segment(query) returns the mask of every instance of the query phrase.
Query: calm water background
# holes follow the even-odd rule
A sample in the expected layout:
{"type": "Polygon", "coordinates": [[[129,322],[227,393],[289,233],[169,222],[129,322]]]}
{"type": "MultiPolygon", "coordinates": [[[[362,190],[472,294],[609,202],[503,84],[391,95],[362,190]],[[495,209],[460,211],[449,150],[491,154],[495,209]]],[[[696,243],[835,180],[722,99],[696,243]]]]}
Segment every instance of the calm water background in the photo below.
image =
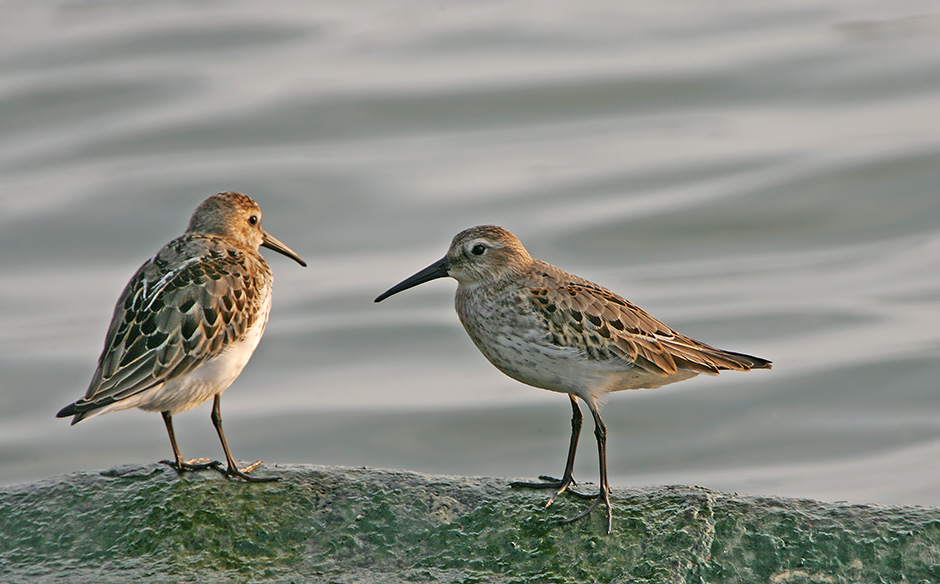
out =
{"type": "MultiPolygon", "coordinates": [[[[615,485],[696,484],[736,492],[866,502],[940,505],[940,13],[934,1],[586,2],[547,5],[541,2],[159,2],[6,0],[0,7],[0,483],[9,484],[76,470],[155,461],[170,454],[160,417],[135,411],[110,414],[72,427],[52,414],[85,392],[116,299],[133,270],[184,227],[194,205],[213,192],[232,189],[250,193],[263,205],[266,228],[304,256],[308,270],[268,252],[276,277],[274,309],[265,339],[241,378],[225,394],[223,409],[232,449],[239,459],[406,468],[424,472],[525,477],[562,471],[570,409],[565,397],[520,385],[497,372],[475,350],[452,312],[454,281],[437,281],[373,306],[376,294],[443,255],[453,233],[478,223],[499,223],[515,232],[534,255],[612,288],[687,334],[719,346],[772,358],[775,370],[697,379],[657,390],[614,394],[604,411],[610,431],[610,465],[615,485]]],[[[205,405],[175,419],[184,456],[221,456],[205,405]]],[[[595,450],[587,428],[576,475],[596,481],[595,450]]]]}

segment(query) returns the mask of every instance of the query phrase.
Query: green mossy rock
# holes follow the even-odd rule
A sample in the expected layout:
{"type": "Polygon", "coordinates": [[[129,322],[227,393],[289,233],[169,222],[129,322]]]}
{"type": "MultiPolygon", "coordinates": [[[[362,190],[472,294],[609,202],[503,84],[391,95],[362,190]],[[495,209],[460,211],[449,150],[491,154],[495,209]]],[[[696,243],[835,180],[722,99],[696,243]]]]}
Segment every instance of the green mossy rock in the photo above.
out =
{"type": "Polygon", "coordinates": [[[563,497],[547,510],[543,508],[548,492],[512,490],[503,479],[430,476],[407,472],[297,465],[258,469],[257,474],[279,474],[281,482],[252,484],[228,480],[211,470],[180,476],[164,465],[117,468],[100,473],[80,473],[0,490],[0,582],[334,582],[587,583],[591,582],[793,584],[940,582],[940,510],[840,504],[736,496],[693,487],[614,490],[614,534],[603,535],[603,512],[573,524],[561,525],[557,521],[582,509],[585,501],[563,497]]]}

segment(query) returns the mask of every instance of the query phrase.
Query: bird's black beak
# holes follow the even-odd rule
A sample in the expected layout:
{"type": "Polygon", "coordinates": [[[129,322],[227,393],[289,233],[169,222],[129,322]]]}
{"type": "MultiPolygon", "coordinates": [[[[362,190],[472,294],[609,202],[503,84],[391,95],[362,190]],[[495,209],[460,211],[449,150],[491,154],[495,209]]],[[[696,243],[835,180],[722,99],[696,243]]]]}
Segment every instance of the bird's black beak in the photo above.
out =
{"type": "Polygon", "coordinates": [[[284,244],[266,232],[263,232],[263,240],[261,246],[273,250],[286,256],[294,260],[302,266],[306,268],[307,264],[296,253],[284,244]]]}
{"type": "Polygon", "coordinates": [[[389,289],[376,298],[374,302],[380,302],[386,298],[397,293],[432,280],[448,276],[448,263],[446,255],[445,257],[389,289]]]}

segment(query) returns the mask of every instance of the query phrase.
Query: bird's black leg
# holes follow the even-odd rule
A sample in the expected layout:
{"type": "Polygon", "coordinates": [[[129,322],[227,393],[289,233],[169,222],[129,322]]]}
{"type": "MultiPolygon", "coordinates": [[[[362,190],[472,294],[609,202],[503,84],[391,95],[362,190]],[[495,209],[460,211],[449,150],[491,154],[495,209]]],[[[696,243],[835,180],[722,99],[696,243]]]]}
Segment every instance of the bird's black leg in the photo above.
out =
{"type": "Polygon", "coordinates": [[[574,395],[569,394],[572,408],[572,416],[571,423],[572,429],[564,476],[560,479],[545,475],[538,477],[543,482],[513,482],[510,486],[516,488],[556,489],[556,491],[548,501],[546,507],[550,506],[558,496],[566,491],[581,498],[593,498],[593,496],[575,491],[569,488],[576,485],[573,475],[573,468],[578,441],[583,420],[583,415],[574,395]]]}
{"type": "Polygon", "coordinates": [[[161,460],[160,462],[169,466],[179,472],[204,470],[210,468],[214,468],[221,463],[216,461],[212,461],[200,463],[188,462],[184,462],[177,444],[173,427],[171,414],[167,411],[161,412],[168,434],[174,456],[174,460],[161,460]]]}
{"type": "Polygon", "coordinates": [[[237,477],[250,482],[272,482],[280,479],[277,477],[254,477],[247,474],[259,466],[262,461],[258,461],[242,469],[239,469],[230,452],[222,427],[222,422],[220,410],[220,395],[216,394],[214,399],[211,417],[212,422],[216,430],[222,445],[228,466],[225,470],[221,469],[221,463],[214,467],[227,477],[237,477]]]}
{"type": "Polygon", "coordinates": [[[587,516],[603,502],[607,510],[607,526],[606,533],[609,535],[612,529],[612,511],[610,503],[610,488],[607,474],[606,453],[606,436],[607,430],[605,425],[600,416],[596,403],[588,401],[588,405],[591,410],[595,423],[595,434],[598,446],[600,478],[599,492],[594,501],[586,510],[579,514],[564,521],[564,523],[569,523],[587,516]]]}

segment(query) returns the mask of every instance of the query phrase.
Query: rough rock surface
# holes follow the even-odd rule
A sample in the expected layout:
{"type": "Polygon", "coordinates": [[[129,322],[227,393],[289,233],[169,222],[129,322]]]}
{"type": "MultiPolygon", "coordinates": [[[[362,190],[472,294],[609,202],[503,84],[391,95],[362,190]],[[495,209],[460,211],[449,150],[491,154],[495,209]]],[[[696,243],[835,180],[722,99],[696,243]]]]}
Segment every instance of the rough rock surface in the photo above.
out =
{"type": "Polygon", "coordinates": [[[252,484],[227,480],[214,472],[191,473],[180,477],[167,467],[156,465],[78,473],[0,490],[0,582],[335,582],[339,583],[430,582],[541,582],[720,583],[775,584],[940,582],[940,509],[902,508],[735,496],[692,486],[614,490],[614,532],[603,536],[603,512],[573,524],[561,525],[557,521],[580,510],[586,502],[565,496],[545,510],[547,492],[512,490],[504,479],[432,476],[400,471],[299,465],[260,468],[255,473],[281,475],[280,482],[252,484]]]}

